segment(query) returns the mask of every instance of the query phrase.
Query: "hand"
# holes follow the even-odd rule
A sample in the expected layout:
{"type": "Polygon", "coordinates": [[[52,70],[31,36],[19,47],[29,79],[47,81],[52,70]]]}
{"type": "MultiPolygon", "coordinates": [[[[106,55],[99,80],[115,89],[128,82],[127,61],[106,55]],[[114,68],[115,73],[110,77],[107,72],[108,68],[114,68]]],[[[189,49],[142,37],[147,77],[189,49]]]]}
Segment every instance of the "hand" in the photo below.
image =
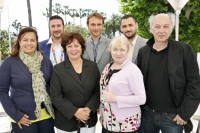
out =
{"type": "Polygon", "coordinates": [[[85,121],[87,121],[90,117],[89,118],[91,110],[91,109],[87,107],[83,108],[84,111],[86,116],[85,121]]]}
{"type": "Polygon", "coordinates": [[[84,110],[84,112],[88,114],[89,117],[91,111],[90,108],[86,107],[82,109],[84,110]]]}
{"type": "Polygon", "coordinates": [[[184,125],[188,122],[186,122],[177,114],[175,118],[172,120],[175,121],[177,125],[184,125]]]}
{"type": "Polygon", "coordinates": [[[97,112],[98,115],[100,113],[100,109],[98,107],[97,112]]]}
{"type": "Polygon", "coordinates": [[[99,120],[102,124],[103,122],[103,117],[101,116],[100,115],[99,120]]]}
{"type": "Polygon", "coordinates": [[[79,108],[74,115],[77,119],[78,120],[82,121],[84,124],[86,120],[87,121],[89,118],[89,117],[91,110],[90,109],[86,107],[87,108],[79,108]]]}
{"type": "Polygon", "coordinates": [[[117,102],[117,96],[114,95],[109,92],[105,91],[104,91],[102,95],[105,102],[111,102],[109,103],[113,102],[117,102]]]}
{"type": "Polygon", "coordinates": [[[22,128],[21,124],[27,126],[29,126],[31,123],[29,119],[28,120],[29,117],[29,115],[28,117],[25,113],[21,120],[17,123],[21,130],[22,128]]]}

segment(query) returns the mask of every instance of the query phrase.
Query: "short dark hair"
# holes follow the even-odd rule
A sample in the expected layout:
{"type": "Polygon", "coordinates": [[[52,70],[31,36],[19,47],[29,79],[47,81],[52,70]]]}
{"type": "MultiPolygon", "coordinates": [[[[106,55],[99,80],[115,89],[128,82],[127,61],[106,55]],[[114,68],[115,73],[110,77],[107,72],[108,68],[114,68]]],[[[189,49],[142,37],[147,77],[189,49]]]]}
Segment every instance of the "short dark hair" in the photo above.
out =
{"type": "Polygon", "coordinates": [[[91,14],[87,17],[87,25],[89,25],[89,19],[93,17],[95,17],[99,19],[102,19],[104,25],[104,17],[99,13],[96,12],[91,14]]]}
{"type": "Polygon", "coordinates": [[[57,19],[61,20],[64,27],[64,22],[63,18],[58,15],[53,15],[55,16],[51,16],[49,20],[49,21],[57,19]]]}
{"type": "Polygon", "coordinates": [[[81,36],[82,35],[77,32],[64,32],[62,36],[61,46],[62,46],[64,52],[66,53],[66,46],[68,45],[75,39],[80,43],[82,50],[82,56],[86,48],[85,41],[85,39],[81,36]]]}
{"type": "Polygon", "coordinates": [[[133,15],[129,14],[128,14],[126,15],[125,15],[121,18],[120,22],[120,26],[122,21],[124,19],[132,18],[136,23],[137,21],[133,15]]]}
{"type": "Polygon", "coordinates": [[[20,44],[19,43],[24,35],[29,32],[33,32],[35,34],[37,43],[37,47],[36,50],[39,51],[39,47],[38,36],[37,31],[31,27],[28,27],[21,29],[17,37],[17,39],[14,44],[12,48],[11,53],[10,55],[13,56],[17,56],[19,53],[20,48],[20,44]]]}

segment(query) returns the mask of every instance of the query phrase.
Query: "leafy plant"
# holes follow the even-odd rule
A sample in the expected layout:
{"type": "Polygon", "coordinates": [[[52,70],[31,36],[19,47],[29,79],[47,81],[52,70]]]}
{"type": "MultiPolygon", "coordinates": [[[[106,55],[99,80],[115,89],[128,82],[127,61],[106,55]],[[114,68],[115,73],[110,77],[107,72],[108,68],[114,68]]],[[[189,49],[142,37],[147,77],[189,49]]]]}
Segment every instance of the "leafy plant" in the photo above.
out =
{"type": "Polygon", "coordinates": [[[87,29],[87,28],[84,27],[79,25],[76,25],[69,23],[67,24],[69,25],[65,26],[65,30],[68,32],[77,32],[81,34],[85,39],[87,39],[89,35],[89,33],[87,29]]]}

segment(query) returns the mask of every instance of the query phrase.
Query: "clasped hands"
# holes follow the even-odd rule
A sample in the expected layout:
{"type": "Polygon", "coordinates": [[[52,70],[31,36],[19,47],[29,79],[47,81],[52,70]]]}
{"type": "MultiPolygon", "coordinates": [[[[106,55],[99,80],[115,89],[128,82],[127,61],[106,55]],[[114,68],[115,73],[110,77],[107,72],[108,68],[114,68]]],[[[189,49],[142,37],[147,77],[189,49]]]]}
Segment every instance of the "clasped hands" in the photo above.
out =
{"type": "Polygon", "coordinates": [[[107,102],[111,103],[112,102],[117,102],[117,96],[116,96],[109,92],[105,91],[103,91],[102,96],[104,101],[107,102]]]}
{"type": "Polygon", "coordinates": [[[77,119],[79,121],[83,122],[84,123],[90,118],[90,114],[91,110],[87,107],[83,107],[85,108],[79,108],[74,115],[77,119]]]}

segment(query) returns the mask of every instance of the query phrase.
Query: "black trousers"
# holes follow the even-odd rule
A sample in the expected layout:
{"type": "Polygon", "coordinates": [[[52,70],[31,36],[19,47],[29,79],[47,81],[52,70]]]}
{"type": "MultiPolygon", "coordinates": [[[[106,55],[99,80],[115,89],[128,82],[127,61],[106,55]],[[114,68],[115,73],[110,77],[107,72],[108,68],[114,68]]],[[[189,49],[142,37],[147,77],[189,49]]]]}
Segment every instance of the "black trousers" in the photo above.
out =
{"type": "Polygon", "coordinates": [[[22,129],[20,129],[17,123],[11,123],[12,125],[12,131],[13,129],[12,133],[55,133],[54,130],[53,120],[54,119],[51,118],[47,119],[40,121],[32,123],[31,124],[30,126],[26,126],[22,125],[22,129]]]}

